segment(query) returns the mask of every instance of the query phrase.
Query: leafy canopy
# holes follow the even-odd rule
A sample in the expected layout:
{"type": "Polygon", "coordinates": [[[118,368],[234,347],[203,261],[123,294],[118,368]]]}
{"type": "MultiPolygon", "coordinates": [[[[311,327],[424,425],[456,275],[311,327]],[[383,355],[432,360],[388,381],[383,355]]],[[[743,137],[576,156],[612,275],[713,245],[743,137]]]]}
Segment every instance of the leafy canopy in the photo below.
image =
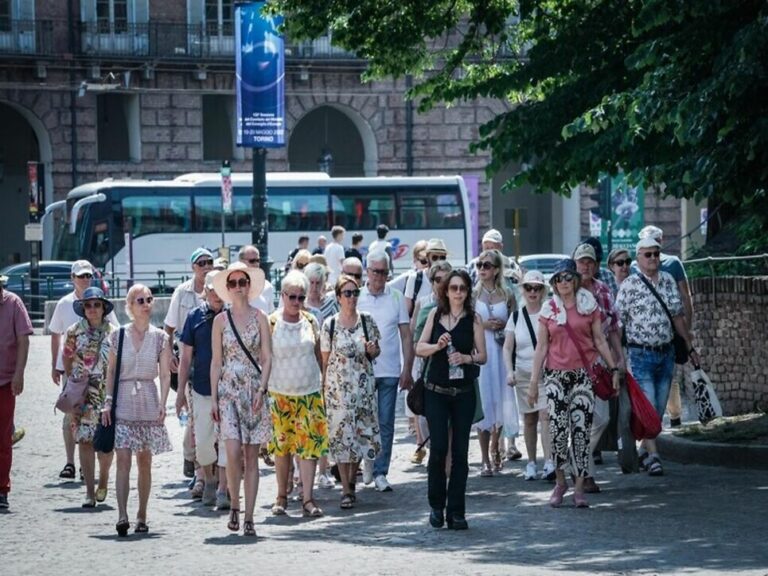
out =
{"type": "Polygon", "coordinates": [[[521,166],[508,185],[531,184],[536,191],[554,191],[567,195],[579,182],[595,183],[600,173],[624,170],[632,180],[663,186],[667,194],[768,208],[766,186],[768,172],[768,2],[760,0],[398,0],[271,0],[270,8],[286,15],[286,31],[293,39],[315,37],[331,31],[334,42],[368,60],[367,78],[413,74],[418,80],[409,96],[417,99],[421,110],[482,97],[504,101],[509,109],[483,125],[473,149],[491,152],[490,172],[512,163],[521,166]]]}

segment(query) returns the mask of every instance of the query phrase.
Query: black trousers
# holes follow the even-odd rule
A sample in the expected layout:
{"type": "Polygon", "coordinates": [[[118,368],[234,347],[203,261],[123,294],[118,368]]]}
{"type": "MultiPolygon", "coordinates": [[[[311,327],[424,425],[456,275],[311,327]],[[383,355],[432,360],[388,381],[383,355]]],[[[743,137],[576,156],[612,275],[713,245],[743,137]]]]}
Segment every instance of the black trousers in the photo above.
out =
{"type": "Polygon", "coordinates": [[[441,510],[445,508],[447,517],[465,514],[465,496],[468,473],[468,454],[470,433],[475,411],[476,396],[471,386],[467,392],[452,396],[437,393],[429,390],[425,390],[425,415],[428,421],[430,436],[430,446],[428,466],[428,498],[431,508],[441,510]],[[446,484],[445,462],[448,453],[449,437],[451,449],[451,465],[450,476],[446,484]]]}

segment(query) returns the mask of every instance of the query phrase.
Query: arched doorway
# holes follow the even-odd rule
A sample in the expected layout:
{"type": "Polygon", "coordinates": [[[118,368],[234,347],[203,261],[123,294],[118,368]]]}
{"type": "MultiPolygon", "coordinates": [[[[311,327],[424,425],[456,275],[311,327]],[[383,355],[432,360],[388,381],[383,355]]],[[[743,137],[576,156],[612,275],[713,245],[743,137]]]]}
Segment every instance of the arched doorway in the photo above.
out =
{"type": "MultiPolygon", "coordinates": [[[[3,126],[3,135],[0,139],[0,202],[3,208],[0,212],[0,267],[16,262],[30,260],[30,244],[24,240],[24,227],[28,220],[29,196],[29,186],[27,176],[27,161],[41,161],[39,141],[34,129],[22,113],[13,107],[0,102],[0,126],[3,126]]],[[[46,189],[48,197],[51,192],[46,189]]]]}
{"type": "Polygon", "coordinates": [[[375,175],[377,166],[375,139],[372,130],[356,113],[330,105],[324,105],[310,111],[298,121],[290,136],[288,152],[290,171],[313,172],[324,169],[321,163],[331,161],[331,175],[350,177],[375,175]]]}

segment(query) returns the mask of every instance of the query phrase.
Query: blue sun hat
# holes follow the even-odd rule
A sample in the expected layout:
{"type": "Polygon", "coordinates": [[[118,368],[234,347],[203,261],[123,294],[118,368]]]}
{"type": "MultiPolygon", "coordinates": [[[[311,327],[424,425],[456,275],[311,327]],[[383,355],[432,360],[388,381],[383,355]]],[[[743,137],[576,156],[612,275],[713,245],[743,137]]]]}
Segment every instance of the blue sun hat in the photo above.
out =
{"type": "Polygon", "coordinates": [[[84,302],[91,300],[99,300],[103,302],[104,317],[112,312],[115,306],[105,296],[103,291],[97,287],[88,287],[83,293],[82,298],[73,302],[73,309],[78,316],[85,318],[84,302]]]}
{"type": "Polygon", "coordinates": [[[570,273],[578,277],[582,276],[578,272],[576,266],[576,262],[571,258],[567,258],[558,261],[555,265],[550,278],[550,284],[555,284],[555,278],[557,278],[559,274],[564,273],[570,273]]]}

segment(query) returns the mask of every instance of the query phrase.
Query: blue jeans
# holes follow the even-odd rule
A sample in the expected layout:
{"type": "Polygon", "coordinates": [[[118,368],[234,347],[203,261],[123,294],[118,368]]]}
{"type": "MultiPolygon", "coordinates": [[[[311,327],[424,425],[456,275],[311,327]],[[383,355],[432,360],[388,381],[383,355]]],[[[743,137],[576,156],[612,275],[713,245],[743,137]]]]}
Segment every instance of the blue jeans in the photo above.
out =
{"type": "Polygon", "coordinates": [[[375,378],[378,398],[378,414],[381,442],[381,450],[375,460],[373,469],[374,477],[388,474],[391,459],[394,436],[395,413],[398,394],[399,378],[395,377],[375,378]]]}
{"type": "Polygon", "coordinates": [[[659,417],[663,418],[668,398],[674,370],[674,349],[670,346],[666,352],[657,352],[636,348],[629,347],[629,355],[631,372],[648,399],[654,407],[659,417]]]}

